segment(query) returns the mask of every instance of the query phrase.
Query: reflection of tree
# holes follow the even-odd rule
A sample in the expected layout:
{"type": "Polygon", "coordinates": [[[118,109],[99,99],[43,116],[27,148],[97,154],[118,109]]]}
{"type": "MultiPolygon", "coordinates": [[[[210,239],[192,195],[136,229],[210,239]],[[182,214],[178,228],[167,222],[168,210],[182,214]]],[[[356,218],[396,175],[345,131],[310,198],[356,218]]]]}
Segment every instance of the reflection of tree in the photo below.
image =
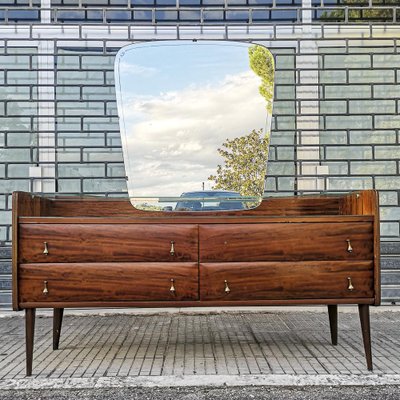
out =
{"type": "Polygon", "coordinates": [[[264,47],[258,45],[254,45],[249,48],[249,60],[250,66],[253,71],[257,75],[261,78],[261,84],[259,88],[260,94],[265,98],[267,105],[266,105],[268,113],[272,113],[273,96],[274,80],[274,62],[273,57],[270,51],[264,47]]]}
{"type": "Polygon", "coordinates": [[[144,203],[140,203],[142,204],[135,204],[134,206],[136,209],[150,211],[162,211],[164,207],[152,204],[144,203]]]}
{"type": "MultiPolygon", "coordinates": [[[[15,101],[10,101],[7,105],[7,115],[12,116],[8,118],[3,118],[2,125],[1,127],[2,131],[23,131],[27,132],[30,127],[29,122],[27,117],[25,117],[26,113],[22,107],[15,101]]],[[[0,98],[8,100],[12,100],[15,99],[15,95],[10,88],[6,87],[0,87],[0,98]]],[[[38,106],[36,102],[36,112],[38,106]]],[[[33,115],[37,116],[37,112],[33,115]]],[[[25,101],[29,99],[24,99],[25,101]]]]}
{"type": "Polygon", "coordinates": [[[253,130],[250,134],[232,139],[228,139],[223,143],[222,148],[218,148],[218,152],[224,159],[224,166],[218,165],[216,175],[210,175],[207,179],[215,181],[215,185],[213,189],[231,190],[239,192],[242,196],[262,196],[264,188],[265,173],[268,154],[268,149],[269,139],[267,135],[266,136],[261,128],[259,131],[253,130]]]}
{"type": "MultiPolygon", "coordinates": [[[[250,134],[227,140],[222,144],[222,148],[218,148],[218,153],[224,158],[224,165],[218,165],[216,175],[209,176],[207,180],[212,180],[216,183],[212,189],[232,190],[238,192],[243,196],[263,196],[266,167],[268,158],[269,138],[269,126],[268,130],[266,134],[263,129],[255,130],[254,128],[250,134]]],[[[249,64],[254,73],[261,78],[261,83],[259,91],[266,101],[266,105],[267,113],[272,114],[274,79],[274,62],[272,54],[263,46],[255,45],[250,47],[248,51],[249,57],[249,64]]]]}
{"type": "MultiPolygon", "coordinates": [[[[393,20],[393,9],[376,7],[377,8],[367,8],[363,9],[348,9],[348,19],[353,22],[364,22],[369,20],[382,21],[389,21],[393,20]]],[[[326,11],[321,14],[320,20],[335,21],[345,21],[345,8],[339,8],[331,11],[326,11]]],[[[360,7],[369,5],[369,0],[342,0],[342,6],[351,6],[360,7]]],[[[398,5],[399,0],[373,0],[373,6],[398,5]]]]}

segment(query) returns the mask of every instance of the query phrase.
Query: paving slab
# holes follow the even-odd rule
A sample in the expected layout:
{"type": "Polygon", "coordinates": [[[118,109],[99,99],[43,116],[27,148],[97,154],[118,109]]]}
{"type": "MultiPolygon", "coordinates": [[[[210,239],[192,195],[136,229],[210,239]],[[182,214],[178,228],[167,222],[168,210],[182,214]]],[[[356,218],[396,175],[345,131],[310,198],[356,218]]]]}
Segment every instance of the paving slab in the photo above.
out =
{"type": "Polygon", "coordinates": [[[400,311],[397,307],[388,310],[373,308],[371,315],[372,341],[374,372],[367,371],[361,336],[357,307],[339,308],[339,342],[336,347],[331,344],[327,312],[323,308],[305,309],[242,310],[198,312],[183,310],[174,313],[164,310],[132,313],[114,313],[110,311],[94,314],[66,310],[62,330],[59,351],[52,351],[52,318],[45,312],[38,315],[36,325],[33,377],[25,377],[25,350],[24,319],[20,313],[3,315],[0,319],[0,390],[24,389],[95,388],[118,387],[230,386],[375,386],[400,385],[400,311]]]}

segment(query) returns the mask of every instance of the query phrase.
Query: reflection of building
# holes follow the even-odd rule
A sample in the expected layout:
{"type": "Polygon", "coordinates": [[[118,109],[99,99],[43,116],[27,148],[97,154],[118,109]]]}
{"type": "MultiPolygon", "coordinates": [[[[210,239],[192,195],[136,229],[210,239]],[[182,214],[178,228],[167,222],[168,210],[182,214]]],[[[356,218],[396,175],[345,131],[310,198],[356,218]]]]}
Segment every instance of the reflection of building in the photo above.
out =
{"type": "MultiPolygon", "coordinates": [[[[0,110],[2,122],[0,129],[0,240],[2,245],[10,244],[10,193],[15,190],[47,192],[125,195],[126,187],[115,101],[113,65],[115,55],[120,47],[134,41],[158,39],[225,38],[259,41],[270,48],[276,58],[276,80],[272,143],[266,188],[269,195],[325,191],[337,191],[375,187],[380,190],[383,250],[383,296],[385,301],[400,300],[400,249],[399,245],[400,193],[400,74],[399,33],[400,11],[389,5],[374,10],[345,0],[277,0],[274,8],[271,0],[244,0],[226,1],[180,0],[178,9],[175,0],[141,0],[81,0],[81,7],[69,7],[71,2],[63,0],[20,0],[0,6],[0,38],[2,45],[0,80],[0,110]],[[348,3],[349,9],[339,8],[348,3]]],[[[8,261],[0,265],[0,304],[8,304],[10,300],[10,271],[8,261]]]]}

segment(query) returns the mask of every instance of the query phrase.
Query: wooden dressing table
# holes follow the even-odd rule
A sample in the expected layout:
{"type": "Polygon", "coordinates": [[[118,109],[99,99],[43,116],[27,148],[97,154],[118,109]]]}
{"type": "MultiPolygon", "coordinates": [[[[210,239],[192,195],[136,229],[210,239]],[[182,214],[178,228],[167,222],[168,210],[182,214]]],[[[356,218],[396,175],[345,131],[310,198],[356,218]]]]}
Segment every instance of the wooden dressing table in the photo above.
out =
{"type": "Polygon", "coordinates": [[[376,191],[369,190],[344,195],[306,196],[264,199],[260,206],[251,210],[216,212],[148,212],[134,209],[128,199],[113,199],[66,197],[47,198],[23,192],[13,192],[13,310],[26,309],[26,370],[28,376],[32,374],[35,310],[39,308],[54,308],[53,348],[58,350],[64,307],[157,307],[303,305],[328,305],[332,344],[337,344],[337,304],[358,304],[367,365],[368,370],[372,370],[369,306],[380,304],[379,229],[379,215],[376,191]]]}

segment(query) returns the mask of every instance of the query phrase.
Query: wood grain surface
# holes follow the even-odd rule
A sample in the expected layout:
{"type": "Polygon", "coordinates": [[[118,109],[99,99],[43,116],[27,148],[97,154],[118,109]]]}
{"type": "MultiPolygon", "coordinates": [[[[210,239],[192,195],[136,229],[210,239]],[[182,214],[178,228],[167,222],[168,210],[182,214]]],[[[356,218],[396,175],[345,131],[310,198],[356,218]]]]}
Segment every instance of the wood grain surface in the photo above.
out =
{"type": "Polygon", "coordinates": [[[249,215],[241,216],[205,216],[196,214],[190,216],[172,215],[140,217],[78,217],[32,217],[26,216],[18,218],[19,224],[39,224],[43,225],[48,224],[110,224],[133,224],[137,225],[156,224],[242,224],[268,223],[273,224],[300,222],[327,223],[335,222],[339,223],[358,222],[374,222],[374,216],[364,215],[357,216],[351,215],[346,215],[302,216],[254,216],[249,215]]]}
{"type": "Polygon", "coordinates": [[[17,311],[20,310],[18,299],[18,276],[19,272],[18,267],[19,237],[19,218],[25,216],[40,216],[49,214],[49,208],[50,200],[40,196],[35,196],[25,192],[13,192],[12,197],[12,300],[13,310],[17,311]]]}
{"type": "Polygon", "coordinates": [[[20,302],[49,302],[60,301],[64,302],[95,301],[99,302],[106,301],[142,300],[153,301],[171,301],[198,300],[198,263],[92,263],[88,264],[78,263],[70,263],[66,264],[20,264],[20,302]],[[174,279],[175,293],[171,292],[171,279],[174,279]],[[45,280],[47,284],[48,294],[43,293],[45,280]]]}
{"type": "Polygon", "coordinates": [[[249,306],[253,307],[262,306],[286,306],[305,305],[354,304],[374,304],[374,298],[367,297],[353,298],[345,298],[319,298],[297,299],[247,300],[214,300],[202,301],[196,300],[156,301],[138,300],[134,301],[130,300],[94,301],[33,301],[21,302],[20,305],[23,309],[28,308],[80,308],[84,307],[93,308],[107,308],[105,307],[120,308],[134,307],[141,308],[184,307],[230,307],[249,306]]]}
{"type": "Polygon", "coordinates": [[[200,262],[227,261],[260,261],[279,260],[283,261],[306,260],[368,260],[373,258],[373,223],[328,223],[324,224],[316,223],[259,224],[237,225],[200,225],[199,230],[200,262]],[[347,239],[351,240],[352,252],[347,252],[348,246],[347,239]]]}
{"type": "Polygon", "coordinates": [[[364,191],[348,195],[328,196],[310,196],[263,200],[262,206],[247,212],[217,213],[150,213],[134,209],[126,199],[101,200],[92,198],[46,199],[25,193],[13,194],[17,206],[13,220],[16,237],[13,258],[15,274],[14,287],[15,307],[52,304],[64,307],[71,305],[140,304],[178,304],[183,298],[187,303],[222,304],[268,304],[317,302],[342,303],[356,301],[371,305],[371,297],[375,296],[375,305],[379,300],[376,288],[379,278],[379,264],[376,259],[379,245],[377,206],[377,195],[375,191],[364,191]],[[218,272],[228,266],[236,275],[229,279],[247,280],[241,275],[257,276],[256,280],[269,279],[271,271],[275,271],[275,281],[279,276],[290,281],[287,270],[293,269],[294,282],[309,278],[302,286],[307,293],[316,292],[304,298],[295,286],[291,293],[284,291],[286,298],[272,286],[271,292],[279,297],[251,295],[252,290],[241,292],[240,296],[231,295],[229,299],[212,296],[199,299],[198,294],[211,283],[203,282],[205,271],[217,279],[218,272]],[[146,287],[146,280],[152,284],[153,278],[146,275],[152,266],[159,264],[177,271],[189,262],[191,266],[189,276],[196,276],[196,284],[190,288],[192,294],[185,297],[161,298],[146,287]],[[354,268],[356,273],[371,283],[358,285],[357,292],[343,292],[330,282],[335,276],[347,278],[354,268]],[[139,275],[146,292],[132,298],[133,293],[124,286],[125,273],[128,278],[139,275]],[[52,295],[42,298],[43,281],[53,274],[52,295]],[[116,279],[123,288],[122,292],[116,292],[107,285],[116,279]],[[360,266],[373,261],[375,269],[359,270],[360,266]],[[39,291],[38,297],[32,298],[31,280],[37,286],[34,292],[39,291]],[[89,297],[75,297],[82,287],[89,297]],[[49,255],[43,255],[44,242],[48,242],[49,255]],[[61,285],[55,298],[51,297],[58,284],[61,285]],[[175,254],[171,256],[171,241],[174,241],[175,254]],[[351,241],[352,252],[348,252],[347,238],[351,241]],[[236,267],[244,265],[248,266],[241,273],[236,267]],[[135,270],[140,265],[143,273],[135,270]],[[311,289],[315,281],[318,287],[311,289]],[[203,267],[199,271],[199,261],[203,267]]]}
{"type": "Polygon", "coordinates": [[[19,259],[21,263],[40,262],[106,262],[111,261],[116,262],[153,261],[157,262],[198,261],[198,230],[197,225],[150,224],[143,225],[127,224],[65,224],[19,224],[19,259]],[[44,242],[47,242],[48,255],[43,254],[44,242]],[[170,254],[172,240],[174,244],[174,255],[170,254]]]}
{"type": "Polygon", "coordinates": [[[133,207],[128,199],[81,197],[75,197],[63,198],[59,196],[54,199],[50,199],[51,204],[48,213],[49,216],[60,216],[64,217],[83,216],[93,217],[106,216],[104,217],[130,216],[139,217],[143,216],[178,215],[186,215],[201,214],[210,216],[233,215],[280,215],[284,216],[305,215],[338,215],[342,197],[341,195],[308,195],[307,196],[277,197],[265,198],[257,208],[249,210],[203,212],[159,212],[139,210],[133,207]]]}
{"type": "Polygon", "coordinates": [[[341,197],[339,211],[340,214],[347,215],[374,215],[374,241],[373,245],[374,261],[374,277],[375,305],[379,305],[381,302],[381,283],[380,260],[380,229],[379,206],[379,193],[375,190],[362,190],[364,191],[354,192],[341,197]]]}
{"type": "Polygon", "coordinates": [[[200,265],[200,297],[202,301],[211,300],[228,301],[235,300],[300,299],[358,298],[362,297],[373,298],[373,261],[362,261],[350,263],[345,261],[328,261],[323,263],[315,261],[291,263],[286,262],[206,263],[200,265]],[[352,291],[348,290],[348,280],[349,276],[354,287],[352,291]],[[225,279],[230,292],[226,292],[225,279]]]}

